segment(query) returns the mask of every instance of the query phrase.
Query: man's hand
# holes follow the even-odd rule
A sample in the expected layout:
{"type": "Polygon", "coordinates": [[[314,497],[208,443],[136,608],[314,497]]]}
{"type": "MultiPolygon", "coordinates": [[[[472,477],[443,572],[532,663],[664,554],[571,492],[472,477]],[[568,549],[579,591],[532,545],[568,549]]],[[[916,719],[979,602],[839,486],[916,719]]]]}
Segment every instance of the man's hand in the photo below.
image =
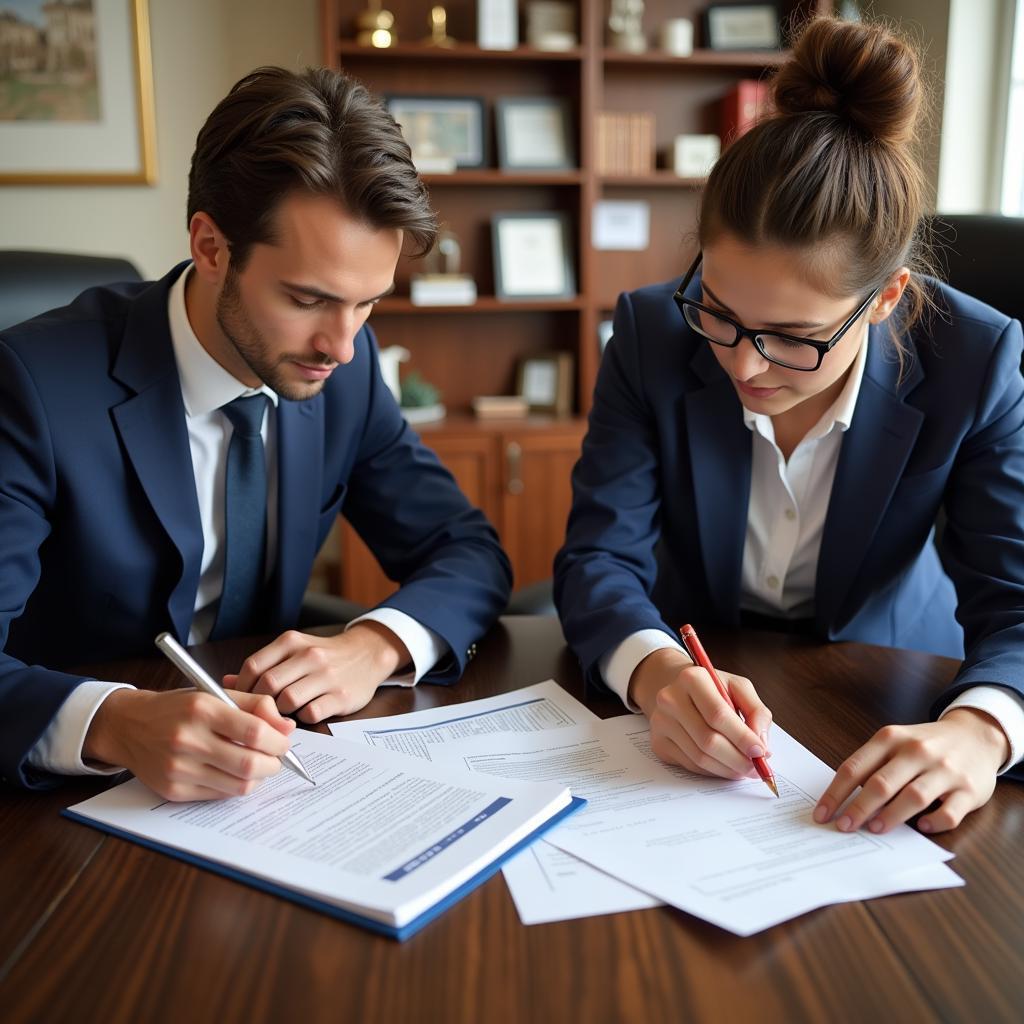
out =
{"type": "Polygon", "coordinates": [[[641,708],[650,721],[652,751],[664,761],[680,765],[692,772],[736,780],[757,775],[750,758],[769,755],[767,737],[772,714],[760,700],[748,679],[718,670],[718,674],[727,688],[736,707],[745,716],[743,721],[721,696],[709,674],[676,649],[662,649],[646,657],[634,671],[629,684],[629,695],[641,708]]]}
{"type": "Polygon", "coordinates": [[[281,714],[295,713],[304,722],[312,724],[333,716],[353,713],[367,704],[380,684],[412,660],[405,646],[389,629],[373,621],[359,622],[345,633],[326,638],[289,630],[245,661],[239,674],[224,676],[224,685],[273,697],[281,714]]]}
{"type": "Polygon", "coordinates": [[[937,722],[908,726],[889,725],[880,730],[842,764],[813,812],[818,823],[829,822],[859,785],[861,791],[842,813],[836,824],[840,831],[854,831],[866,823],[872,833],[884,833],[941,800],[940,808],[920,818],[916,826],[923,832],[935,833],[954,829],[966,814],[987,802],[994,790],[997,773],[1009,754],[1009,743],[1000,726],[987,714],[970,708],[957,708],[937,722]]]}
{"type": "Polygon", "coordinates": [[[189,689],[162,692],[122,689],[109,693],[96,712],[83,745],[83,758],[126,768],[163,799],[174,801],[203,800],[250,794],[263,778],[274,774],[282,767],[278,758],[288,750],[295,723],[281,716],[270,698],[244,693],[229,694],[240,707],[234,709],[208,694],[189,689]]]}

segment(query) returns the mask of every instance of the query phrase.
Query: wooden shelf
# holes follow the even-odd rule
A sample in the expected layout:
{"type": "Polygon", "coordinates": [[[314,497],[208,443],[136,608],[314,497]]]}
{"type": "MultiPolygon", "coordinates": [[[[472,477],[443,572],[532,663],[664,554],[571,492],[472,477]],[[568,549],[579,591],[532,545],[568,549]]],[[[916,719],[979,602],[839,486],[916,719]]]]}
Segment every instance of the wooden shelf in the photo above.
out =
{"type": "Polygon", "coordinates": [[[566,51],[545,51],[527,47],[520,47],[514,50],[496,50],[484,49],[471,44],[459,44],[450,48],[441,48],[415,43],[405,44],[401,43],[393,47],[383,48],[366,47],[346,40],[337,43],[337,51],[340,57],[366,57],[375,61],[391,59],[478,61],[524,61],[577,62],[582,59],[582,51],[579,47],[566,51]]]}
{"type": "Polygon", "coordinates": [[[522,185],[567,186],[578,185],[584,180],[581,170],[528,172],[524,171],[508,172],[497,169],[484,169],[461,170],[448,174],[429,173],[421,175],[422,180],[430,186],[517,186],[522,185]]]}
{"type": "Polygon", "coordinates": [[[393,314],[443,314],[448,315],[453,313],[476,314],[485,314],[515,312],[545,312],[574,311],[583,309],[583,302],[580,296],[572,299],[532,300],[517,301],[499,299],[493,296],[480,296],[473,305],[455,305],[433,306],[414,305],[407,297],[390,297],[381,300],[374,309],[374,316],[393,314]]]}
{"type": "Polygon", "coordinates": [[[677,57],[659,50],[653,50],[638,54],[628,53],[607,49],[603,53],[603,62],[610,65],[645,67],[670,67],[702,69],[721,67],[726,68],[773,68],[785,61],[789,55],[787,51],[718,51],[706,49],[695,49],[689,57],[677,57]]]}
{"type": "Polygon", "coordinates": [[[703,187],[707,179],[703,177],[681,177],[670,171],[665,170],[652,172],[646,175],[604,175],[599,178],[602,185],[611,187],[668,188],[698,188],[703,187]]]}

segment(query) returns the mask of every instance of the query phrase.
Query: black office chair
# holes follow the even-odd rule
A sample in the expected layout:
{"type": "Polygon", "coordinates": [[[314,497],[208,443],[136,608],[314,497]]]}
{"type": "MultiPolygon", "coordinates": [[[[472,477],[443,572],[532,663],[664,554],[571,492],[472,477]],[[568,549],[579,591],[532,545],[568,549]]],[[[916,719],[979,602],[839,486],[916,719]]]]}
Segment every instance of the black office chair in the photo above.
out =
{"type": "Polygon", "coordinates": [[[936,268],[941,278],[959,290],[983,301],[1009,316],[1024,322],[1024,274],[1020,269],[1020,257],[1024,249],[1024,218],[984,215],[939,214],[930,218],[929,227],[936,268]]]}
{"type": "Polygon", "coordinates": [[[0,331],[49,310],[68,304],[83,291],[94,286],[142,280],[134,264],[125,259],[53,252],[8,250],[0,252],[0,331]]]}

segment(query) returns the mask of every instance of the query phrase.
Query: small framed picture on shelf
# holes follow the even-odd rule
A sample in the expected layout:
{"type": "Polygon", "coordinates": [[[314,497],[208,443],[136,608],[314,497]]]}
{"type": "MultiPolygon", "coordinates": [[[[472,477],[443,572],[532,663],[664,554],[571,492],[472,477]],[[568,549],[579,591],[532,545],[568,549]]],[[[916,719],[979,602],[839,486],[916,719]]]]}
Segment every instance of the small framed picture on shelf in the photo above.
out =
{"type": "Polygon", "coordinates": [[[720,51],[741,50],[778,50],[781,44],[779,7],[776,3],[762,4],[719,4],[708,6],[704,16],[705,42],[708,49],[720,51]]]}
{"type": "Polygon", "coordinates": [[[479,97],[462,96],[391,95],[386,98],[388,110],[399,124],[412,152],[413,161],[420,173],[450,173],[459,168],[480,168],[485,163],[485,136],[484,103],[479,97]]]}
{"type": "Polygon", "coordinates": [[[492,223],[495,293],[499,299],[514,300],[558,299],[575,297],[576,288],[573,270],[568,216],[559,212],[515,212],[493,214],[492,223]]]}
{"type": "Polygon", "coordinates": [[[517,370],[517,393],[528,405],[530,412],[550,414],[557,416],[567,416],[571,413],[574,363],[572,355],[566,351],[527,357],[519,362],[517,370]]]}
{"type": "Polygon", "coordinates": [[[569,102],[558,98],[538,97],[499,97],[495,104],[497,154],[499,167],[507,171],[536,171],[572,169],[576,167],[575,149],[573,145],[572,118],[569,102]]]}

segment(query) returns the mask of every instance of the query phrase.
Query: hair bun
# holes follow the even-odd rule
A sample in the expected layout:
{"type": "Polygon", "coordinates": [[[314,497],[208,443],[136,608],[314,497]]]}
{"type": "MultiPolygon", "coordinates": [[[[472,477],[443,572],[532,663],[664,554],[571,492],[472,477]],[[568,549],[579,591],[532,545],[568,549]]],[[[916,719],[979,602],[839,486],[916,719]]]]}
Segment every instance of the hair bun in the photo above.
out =
{"type": "Polygon", "coordinates": [[[885,143],[902,144],[914,139],[922,95],[919,62],[914,49],[904,40],[882,27],[830,18],[818,18],[809,23],[796,40],[791,59],[780,68],[773,82],[775,106],[780,117],[826,112],[844,119],[866,137],[885,143]]]}

